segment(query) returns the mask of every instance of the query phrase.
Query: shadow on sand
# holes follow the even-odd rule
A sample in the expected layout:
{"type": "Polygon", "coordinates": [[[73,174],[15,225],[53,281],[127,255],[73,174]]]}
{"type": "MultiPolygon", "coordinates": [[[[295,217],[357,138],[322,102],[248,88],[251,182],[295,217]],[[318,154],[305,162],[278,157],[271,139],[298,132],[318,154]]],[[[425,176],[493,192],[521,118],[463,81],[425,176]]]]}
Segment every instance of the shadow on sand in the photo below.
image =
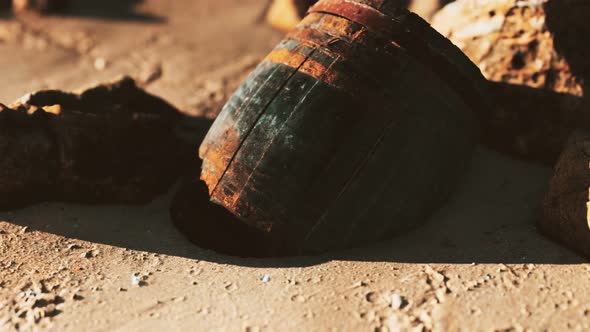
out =
{"type": "Polygon", "coordinates": [[[410,232],[372,246],[330,253],[312,257],[263,258],[244,258],[228,256],[197,247],[187,240],[171,223],[169,209],[175,188],[168,194],[144,206],[89,206],[59,203],[45,203],[8,213],[0,213],[0,219],[36,230],[92,242],[156,253],[237,265],[263,267],[308,266],[331,260],[375,261],[390,262],[467,264],[473,263],[520,263],[567,264],[584,262],[584,259],[543,237],[535,228],[535,222],[539,215],[539,209],[551,171],[548,167],[517,161],[480,147],[474,155],[472,166],[465,179],[449,202],[426,223],[410,232]]]}
{"type": "MultiPolygon", "coordinates": [[[[156,253],[237,265],[263,267],[308,266],[332,260],[459,264],[482,263],[515,263],[570,264],[586,262],[583,258],[542,236],[534,226],[540,215],[540,206],[551,175],[550,167],[517,160],[481,147],[474,154],[472,165],[462,183],[446,205],[432,216],[428,222],[410,232],[368,247],[335,252],[312,257],[269,258],[265,259],[228,256],[197,247],[186,239],[173,225],[168,211],[176,188],[146,206],[89,206],[58,203],[44,203],[16,211],[0,213],[0,219],[36,230],[92,242],[156,253]]],[[[163,18],[134,12],[137,0],[111,0],[97,1],[79,1],[64,14],[112,19],[156,21],[163,18]]],[[[560,125],[569,126],[572,120],[563,118],[558,109],[562,96],[542,90],[534,91],[528,88],[500,85],[495,86],[515,93],[542,94],[557,107],[548,111],[553,112],[551,121],[563,121],[560,125]]],[[[541,116],[532,109],[527,109],[516,117],[518,121],[536,120],[546,121],[545,115],[541,116]]],[[[562,36],[557,28],[556,40],[560,46],[572,40],[571,36],[562,36]]],[[[496,134],[500,136],[520,134],[516,125],[496,134]]],[[[587,68],[580,68],[574,60],[575,71],[584,72],[587,68]]],[[[210,122],[203,122],[199,130],[205,131],[210,122]]],[[[549,14],[550,27],[556,21],[549,14]]],[[[505,150],[501,140],[496,148],[505,150]]],[[[508,144],[514,137],[504,137],[508,144]]],[[[197,177],[199,169],[195,169],[192,176],[197,177]]],[[[202,137],[202,131],[193,137],[202,137]]]]}
{"type": "MultiPolygon", "coordinates": [[[[131,21],[151,23],[162,23],[166,21],[165,17],[150,13],[139,12],[137,7],[143,3],[143,0],[70,0],[70,3],[63,9],[48,12],[44,15],[63,17],[84,17],[104,20],[121,21],[131,21]]],[[[4,8],[0,10],[0,19],[10,17],[10,11],[4,8]]]]}

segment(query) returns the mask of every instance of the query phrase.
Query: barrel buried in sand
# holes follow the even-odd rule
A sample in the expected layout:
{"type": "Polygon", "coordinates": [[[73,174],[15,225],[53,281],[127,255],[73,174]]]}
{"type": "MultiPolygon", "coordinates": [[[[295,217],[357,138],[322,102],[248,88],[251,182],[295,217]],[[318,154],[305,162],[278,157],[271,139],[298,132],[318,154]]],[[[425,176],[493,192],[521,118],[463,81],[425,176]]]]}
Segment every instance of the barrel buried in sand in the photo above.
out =
{"type": "Polygon", "coordinates": [[[477,125],[470,108],[486,107],[483,78],[478,70],[459,50],[416,15],[381,0],[323,0],[311,8],[306,17],[264,60],[234,94],[219,115],[200,148],[199,154],[203,162],[201,177],[207,184],[212,201],[225,207],[244,222],[284,239],[301,252],[315,252],[357,245],[383,238],[421,223],[447,199],[469,161],[476,141],[477,125]]]}

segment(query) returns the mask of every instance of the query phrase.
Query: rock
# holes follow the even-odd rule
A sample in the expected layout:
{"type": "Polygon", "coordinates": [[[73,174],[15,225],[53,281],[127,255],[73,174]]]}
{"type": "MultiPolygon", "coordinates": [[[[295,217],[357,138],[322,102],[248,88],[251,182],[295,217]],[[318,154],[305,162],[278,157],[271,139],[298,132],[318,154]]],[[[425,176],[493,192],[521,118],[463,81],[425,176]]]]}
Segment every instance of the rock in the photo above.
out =
{"type": "Polygon", "coordinates": [[[305,14],[307,10],[313,3],[317,2],[317,0],[270,0],[267,5],[263,14],[264,17],[269,24],[276,29],[283,31],[290,31],[298,24],[305,14]]]}
{"type": "Polygon", "coordinates": [[[98,71],[102,71],[106,69],[108,65],[108,61],[105,59],[101,57],[99,57],[94,60],[94,68],[98,71]]]}
{"type": "Polygon", "coordinates": [[[493,112],[482,114],[482,138],[487,146],[523,159],[541,162],[551,165],[555,163],[572,131],[576,129],[581,121],[587,117],[586,111],[589,99],[566,93],[559,93],[548,90],[529,87],[525,85],[514,85],[496,82],[490,82],[490,90],[496,97],[498,105],[493,112]]]}
{"type": "Polygon", "coordinates": [[[588,37],[590,33],[590,25],[587,18],[590,17],[590,2],[577,0],[552,0],[545,4],[547,14],[546,23],[555,38],[555,45],[558,52],[564,56],[567,60],[573,73],[583,78],[587,81],[590,77],[590,43],[588,43],[588,37]]]}
{"type": "Polygon", "coordinates": [[[394,309],[401,309],[405,305],[406,301],[401,295],[394,293],[391,298],[391,308],[394,309]]]}
{"type": "MultiPolygon", "coordinates": [[[[583,96],[586,89],[583,78],[574,71],[574,63],[584,61],[570,57],[571,52],[563,52],[557,45],[565,28],[553,28],[556,24],[550,24],[556,20],[569,23],[569,15],[559,13],[565,5],[557,5],[561,1],[517,0],[498,0],[475,3],[469,0],[460,0],[446,6],[433,18],[433,26],[462,49],[481,70],[486,78],[493,82],[491,89],[495,91],[497,104],[490,114],[482,113],[483,139],[486,144],[501,151],[520,157],[550,163],[555,161],[567,138],[583,115],[587,101],[583,96]]],[[[578,19],[576,23],[590,30],[590,24],[578,19]]],[[[588,5],[579,5],[583,12],[588,5]]],[[[583,41],[574,45],[587,44],[583,41]]],[[[585,46],[578,46],[583,49],[590,49],[585,46]]],[[[573,44],[569,44],[569,49],[574,48],[573,44]]],[[[570,4],[578,1],[565,1],[570,4]]]]}
{"type": "Polygon", "coordinates": [[[131,283],[132,285],[140,287],[145,286],[147,285],[147,281],[148,277],[137,272],[136,272],[131,275],[131,283]]]}
{"type": "Polygon", "coordinates": [[[0,0],[0,11],[6,10],[11,8],[11,5],[12,1],[10,0],[0,0]]]}
{"type": "Polygon", "coordinates": [[[178,111],[166,102],[139,89],[131,78],[124,78],[113,83],[100,85],[77,94],[51,90],[37,92],[24,97],[17,103],[8,107],[0,104],[0,193],[0,209],[9,209],[45,200],[56,200],[86,203],[144,203],[165,192],[181,173],[189,160],[191,146],[177,139],[174,130],[181,117],[178,111]]]}
{"type": "Polygon", "coordinates": [[[66,299],[58,295],[53,293],[45,287],[43,281],[27,282],[20,287],[20,291],[11,298],[0,305],[0,326],[5,329],[9,326],[21,331],[39,330],[43,327],[43,323],[47,323],[49,318],[54,317],[62,313],[63,305],[66,299]]]}
{"type": "Polygon", "coordinates": [[[403,2],[407,2],[408,9],[417,14],[426,20],[430,21],[435,13],[447,4],[454,0],[407,0],[403,2]]]}
{"type": "Polygon", "coordinates": [[[543,216],[539,223],[540,230],[546,235],[583,255],[590,257],[590,216],[588,212],[589,207],[590,181],[590,130],[578,130],[572,134],[555,168],[543,206],[543,216]]]}

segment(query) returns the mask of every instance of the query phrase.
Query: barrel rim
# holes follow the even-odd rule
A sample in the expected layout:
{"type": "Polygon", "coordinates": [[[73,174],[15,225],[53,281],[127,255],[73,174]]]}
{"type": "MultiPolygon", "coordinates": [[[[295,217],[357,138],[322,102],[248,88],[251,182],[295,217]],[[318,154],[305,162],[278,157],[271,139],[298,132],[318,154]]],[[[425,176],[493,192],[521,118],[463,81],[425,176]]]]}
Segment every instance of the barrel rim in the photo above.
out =
{"type": "Polygon", "coordinates": [[[314,13],[326,14],[344,18],[361,25],[371,31],[387,38],[395,45],[402,48],[428,68],[438,75],[463,97],[468,105],[473,109],[478,111],[483,108],[483,113],[490,111],[494,106],[487,89],[486,80],[478,67],[455,45],[448,39],[439,33],[426,21],[416,14],[401,6],[392,6],[385,0],[378,5],[370,1],[356,0],[321,0],[308,10],[307,14],[314,13]],[[387,12],[383,11],[387,5],[387,12]]]}

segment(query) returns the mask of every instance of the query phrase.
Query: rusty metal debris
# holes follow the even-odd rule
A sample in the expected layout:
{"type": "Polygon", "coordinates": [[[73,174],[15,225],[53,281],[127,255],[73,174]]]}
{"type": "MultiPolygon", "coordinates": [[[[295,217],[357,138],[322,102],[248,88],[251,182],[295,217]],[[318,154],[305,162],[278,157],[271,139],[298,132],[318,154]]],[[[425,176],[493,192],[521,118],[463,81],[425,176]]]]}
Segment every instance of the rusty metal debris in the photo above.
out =
{"type": "Polygon", "coordinates": [[[302,252],[314,252],[363,244],[418,225],[445,201],[469,161],[476,141],[477,125],[472,110],[490,107],[484,80],[479,71],[459,50],[418,16],[391,2],[374,0],[321,0],[309,10],[309,14],[264,60],[228,102],[210,130],[198,153],[203,160],[201,177],[208,187],[212,201],[225,207],[243,222],[302,252]]]}
{"type": "MultiPolygon", "coordinates": [[[[437,30],[448,37],[466,53],[492,83],[492,89],[496,94],[496,106],[490,114],[481,112],[484,143],[492,147],[519,157],[551,163],[555,162],[568,137],[586,111],[588,103],[584,93],[586,87],[580,70],[576,73],[569,54],[574,52],[565,52],[556,44],[560,40],[571,40],[579,30],[564,31],[559,25],[569,24],[575,1],[529,1],[503,0],[475,3],[469,0],[459,0],[447,6],[434,17],[433,24],[437,30]]],[[[583,13],[590,14],[590,6],[581,4],[576,8],[583,13]]],[[[590,50],[578,35],[577,49],[590,50]]]]}
{"type": "Polygon", "coordinates": [[[111,84],[100,85],[77,94],[51,90],[37,92],[26,96],[11,106],[0,105],[0,200],[0,209],[10,209],[43,200],[60,200],[91,203],[115,202],[120,203],[141,203],[149,201],[156,195],[164,193],[180,174],[180,168],[186,166],[184,159],[191,148],[178,140],[173,131],[180,117],[176,109],[160,99],[148,94],[136,86],[132,79],[124,78],[111,84]]]}

